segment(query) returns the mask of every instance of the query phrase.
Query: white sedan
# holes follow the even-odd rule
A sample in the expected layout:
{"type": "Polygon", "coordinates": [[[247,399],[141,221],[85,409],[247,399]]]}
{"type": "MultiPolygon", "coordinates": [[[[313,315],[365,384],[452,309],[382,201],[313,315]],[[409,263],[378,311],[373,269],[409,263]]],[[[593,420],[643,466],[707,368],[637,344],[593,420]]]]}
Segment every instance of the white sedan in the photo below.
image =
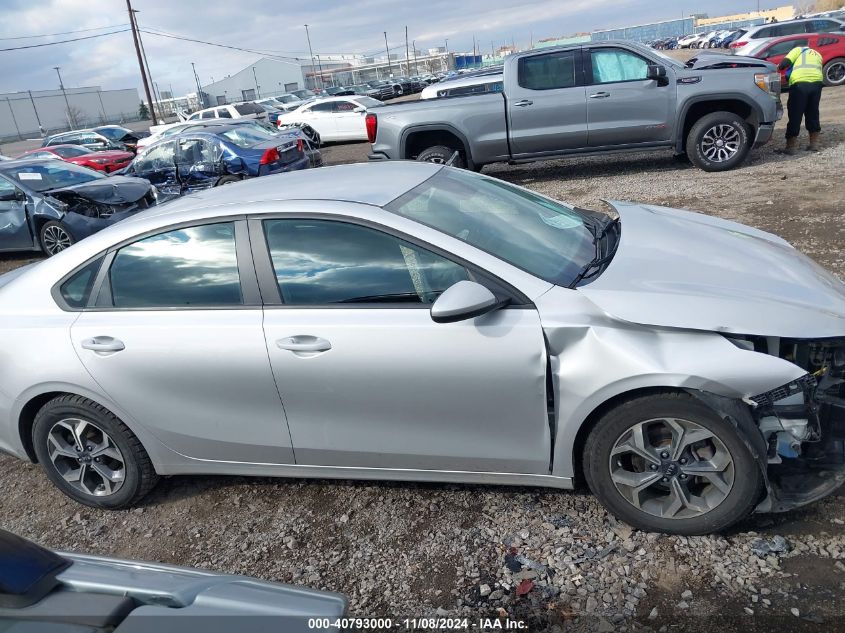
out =
{"type": "Polygon", "coordinates": [[[364,118],[367,111],[373,108],[384,106],[383,102],[366,96],[353,95],[341,97],[330,97],[309,102],[292,111],[279,117],[278,122],[279,127],[285,127],[298,124],[307,124],[318,132],[322,141],[366,141],[367,137],[364,118]]]}

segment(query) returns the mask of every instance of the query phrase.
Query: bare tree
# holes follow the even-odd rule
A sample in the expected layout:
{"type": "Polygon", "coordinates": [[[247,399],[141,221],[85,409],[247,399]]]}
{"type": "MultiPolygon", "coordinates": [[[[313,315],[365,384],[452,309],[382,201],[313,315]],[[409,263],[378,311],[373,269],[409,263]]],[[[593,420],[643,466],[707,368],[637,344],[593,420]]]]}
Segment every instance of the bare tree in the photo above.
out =
{"type": "Polygon", "coordinates": [[[68,124],[71,129],[76,129],[82,126],[84,122],[84,112],[79,108],[75,106],[69,106],[65,111],[68,124]]]}
{"type": "Polygon", "coordinates": [[[838,9],[843,5],[843,0],[818,0],[815,2],[814,11],[819,12],[830,11],[838,9]]]}
{"type": "Polygon", "coordinates": [[[794,16],[800,16],[808,14],[814,12],[817,3],[806,1],[801,2],[797,2],[793,5],[794,7],[794,16]]]}

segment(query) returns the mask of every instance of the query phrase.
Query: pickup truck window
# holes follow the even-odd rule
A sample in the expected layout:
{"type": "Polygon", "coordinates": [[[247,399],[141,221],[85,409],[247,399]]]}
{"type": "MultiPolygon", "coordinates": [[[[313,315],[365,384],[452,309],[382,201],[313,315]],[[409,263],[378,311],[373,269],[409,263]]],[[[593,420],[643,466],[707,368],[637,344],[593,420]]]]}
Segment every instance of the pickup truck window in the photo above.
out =
{"type": "Polygon", "coordinates": [[[573,208],[503,182],[458,169],[444,168],[434,176],[387,205],[385,209],[445,233],[551,283],[568,286],[595,254],[593,236],[583,216],[573,208]]]}
{"type": "Polygon", "coordinates": [[[518,60],[518,82],[520,87],[535,90],[544,90],[570,88],[576,86],[575,73],[575,54],[572,50],[524,57],[518,60]]]}
{"type": "Polygon", "coordinates": [[[591,51],[592,73],[593,84],[613,83],[636,80],[643,80],[647,78],[648,63],[641,57],[623,49],[605,48],[591,51]]]}

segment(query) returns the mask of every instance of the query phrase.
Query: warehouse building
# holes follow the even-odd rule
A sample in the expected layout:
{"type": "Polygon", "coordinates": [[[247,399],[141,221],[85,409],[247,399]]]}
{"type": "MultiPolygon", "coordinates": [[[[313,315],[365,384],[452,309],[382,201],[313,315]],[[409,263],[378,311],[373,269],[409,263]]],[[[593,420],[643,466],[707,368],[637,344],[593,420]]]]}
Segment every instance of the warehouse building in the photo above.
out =
{"type": "Polygon", "coordinates": [[[98,86],[67,88],[63,90],[29,91],[0,94],[0,139],[6,140],[39,137],[43,132],[51,133],[112,123],[122,123],[139,120],[139,106],[141,102],[137,89],[103,90],[98,86]]]}

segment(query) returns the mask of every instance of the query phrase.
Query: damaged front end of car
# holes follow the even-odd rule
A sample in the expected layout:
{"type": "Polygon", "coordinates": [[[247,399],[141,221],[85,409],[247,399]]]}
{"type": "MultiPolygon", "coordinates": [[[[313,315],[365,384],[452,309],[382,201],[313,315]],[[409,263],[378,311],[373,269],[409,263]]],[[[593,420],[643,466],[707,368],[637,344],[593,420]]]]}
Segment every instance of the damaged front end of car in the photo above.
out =
{"type": "Polygon", "coordinates": [[[765,444],[765,454],[762,458],[768,494],[757,508],[757,512],[783,512],[811,503],[826,496],[845,482],[845,337],[812,340],[746,336],[731,336],[730,340],[736,345],[752,351],[774,355],[797,365],[807,372],[802,377],[768,391],[743,399],[765,444]]]}
{"type": "Polygon", "coordinates": [[[130,178],[114,176],[104,181],[97,181],[93,183],[45,192],[45,198],[51,206],[63,213],[62,222],[66,225],[77,240],[88,236],[106,227],[158,203],[158,192],[147,180],[130,178]],[[121,182],[109,182],[119,178],[121,182]]]}

